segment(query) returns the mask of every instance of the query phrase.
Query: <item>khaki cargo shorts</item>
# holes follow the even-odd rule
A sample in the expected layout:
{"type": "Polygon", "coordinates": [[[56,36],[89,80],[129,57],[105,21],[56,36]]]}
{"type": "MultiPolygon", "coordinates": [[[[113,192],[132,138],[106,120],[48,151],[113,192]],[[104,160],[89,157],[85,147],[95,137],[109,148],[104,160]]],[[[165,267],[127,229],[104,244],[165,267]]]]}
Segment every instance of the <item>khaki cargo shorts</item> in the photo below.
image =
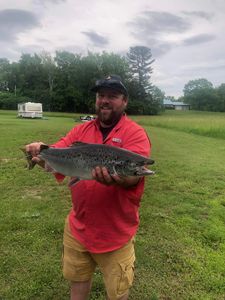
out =
{"type": "Polygon", "coordinates": [[[73,282],[80,282],[90,280],[97,266],[98,266],[102,273],[108,297],[113,300],[118,299],[127,293],[132,284],[134,276],[134,263],[135,259],[134,244],[134,238],[120,249],[110,252],[97,254],[88,252],[71,234],[67,218],[65,225],[63,243],[63,253],[62,257],[63,269],[63,274],[66,279],[73,282]]]}

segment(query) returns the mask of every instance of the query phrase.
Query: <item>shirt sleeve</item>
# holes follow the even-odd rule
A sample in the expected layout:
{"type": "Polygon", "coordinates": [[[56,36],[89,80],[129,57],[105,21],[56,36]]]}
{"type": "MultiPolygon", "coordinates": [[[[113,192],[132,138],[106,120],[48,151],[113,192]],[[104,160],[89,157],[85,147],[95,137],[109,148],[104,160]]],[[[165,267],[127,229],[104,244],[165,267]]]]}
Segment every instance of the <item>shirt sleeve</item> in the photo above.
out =
{"type": "MultiPolygon", "coordinates": [[[[144,156],[146,157],[150,157],[151,149],[151,143],[147,133],[143,128],[135,123],[130,123],[128,127],[126,127],[126,130],[124,134],[123,144],[123,148],[144,156]]],[[[136,204],[138,207],[144,190],[145,177],[143,176],[139,181],[137,185],[128,189],[126,189],[126,195],[131,202],[136,204]]]]}
{"type": "Polygon", "coordinates": [[[132,128],[132,130],[130,130],[128,129],[126,133],[126,138],[123,145],[124,148],[131,151],[144,156],[149,157],[151,152],[151,143],[150,139],[147,134],[145,130],[141,127],[137,126],[136,128],[132,128]]]}

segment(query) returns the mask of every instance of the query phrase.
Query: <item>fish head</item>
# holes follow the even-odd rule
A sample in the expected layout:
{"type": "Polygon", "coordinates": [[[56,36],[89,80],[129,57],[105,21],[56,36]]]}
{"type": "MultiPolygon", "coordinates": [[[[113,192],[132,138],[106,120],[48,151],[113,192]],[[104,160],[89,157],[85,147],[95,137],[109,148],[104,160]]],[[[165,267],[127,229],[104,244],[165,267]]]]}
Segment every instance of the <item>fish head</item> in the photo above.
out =
{"type": "Polygon", "coordinates": [[[155,163],[154,162],[154,161],[150,159],[147,159],[147,160],[132,162],[128,165],[128,172],[133,176],[142,176],[153,175],[155,172],[147,168],[146,165],[155,163]]]}
{"type": "Polygon", "coordinates": [[[140,167],[136,167],[136,170],[135,175],[137,176],[141,176],[154,175],[155,173],[155,172],[151,170],[144,166],[138,166],[140,167]]]}

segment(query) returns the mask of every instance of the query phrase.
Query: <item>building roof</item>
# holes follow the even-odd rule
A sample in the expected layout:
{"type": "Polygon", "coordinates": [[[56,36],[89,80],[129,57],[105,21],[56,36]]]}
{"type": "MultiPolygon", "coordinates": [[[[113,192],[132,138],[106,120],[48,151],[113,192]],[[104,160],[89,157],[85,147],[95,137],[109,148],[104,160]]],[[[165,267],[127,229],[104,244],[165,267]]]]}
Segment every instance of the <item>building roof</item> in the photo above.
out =
{"type": "Polygon", "coordinates": [[[184,104],[186,103],[180,102],[174,101],[174,102],[168,99],[164,99],[163,101],[164,105],[168,105],[179,106],[189,106],[189,104],[184,104]]]}
{"type": "Polygon", "coordinates": [[[174,104],[171,100],[167,99],[164,99],[163,101],[164,105],[174,105],[174,104]]]}

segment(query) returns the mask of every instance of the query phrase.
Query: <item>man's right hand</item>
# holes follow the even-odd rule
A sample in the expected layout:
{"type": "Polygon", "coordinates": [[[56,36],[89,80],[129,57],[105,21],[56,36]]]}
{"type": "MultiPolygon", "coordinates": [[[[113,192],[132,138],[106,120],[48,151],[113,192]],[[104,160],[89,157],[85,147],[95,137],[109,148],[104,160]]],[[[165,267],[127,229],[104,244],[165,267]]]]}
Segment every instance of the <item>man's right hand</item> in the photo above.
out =
{"type": "Polygon", "coordinates": [[[43,167],[45,166],[45,164],[43,160],[42,160],[38,157],[37,156],[40,152],[40,146],[45,143],[41,142],[32,142],[34,143],[27,144],[25,147],[26,152],[29,152],[32,156],[32,161],[36,162],[38,164],[43,167]]]}

